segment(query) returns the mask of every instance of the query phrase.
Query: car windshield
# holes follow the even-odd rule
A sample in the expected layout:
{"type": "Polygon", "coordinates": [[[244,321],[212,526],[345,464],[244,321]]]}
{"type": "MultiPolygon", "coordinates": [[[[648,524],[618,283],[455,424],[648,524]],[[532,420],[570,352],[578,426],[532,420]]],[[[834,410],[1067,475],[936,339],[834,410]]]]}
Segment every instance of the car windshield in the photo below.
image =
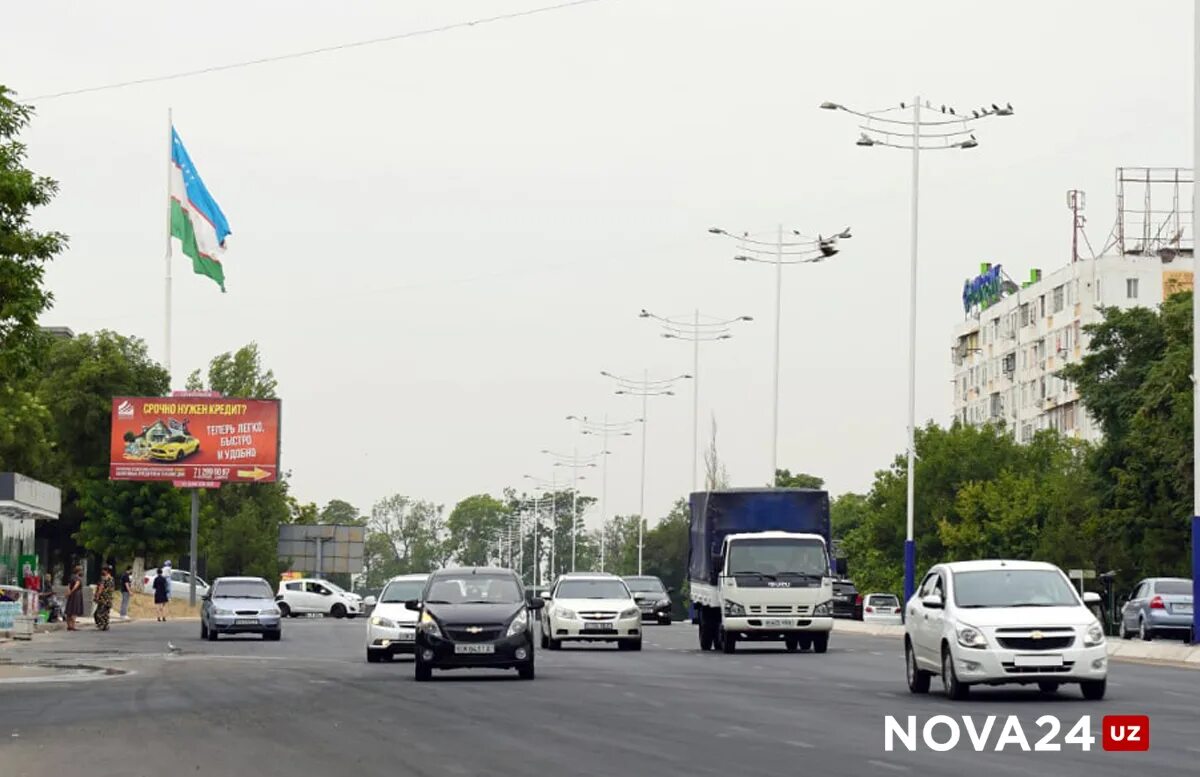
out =
{"type": "Polygon", "coordinates": [[[485,603],[516,603],[524,600],[515,578],[501,575],[474,574],[458,576],[440,576],[430,581],[428,591],[425,597],[426,603],[485,603]]]}
{"type": "Polygon", "coordinates": [[[875,607],[898,607],[899,603],[897,597],[890,595],[876,595],[868,597],[868,605],[875,607]]]}
{"type": "Polygon", "coordinates": [[[631,591],[636,592],[665,593],[665,589],[661,581],[656,578],[625,578],[626,584],[631,591]]]}
{"type": "Polygon", "coordinates": [[[426,582],[425,580],[405,580],[403,581],[393,581],[387,584],[379,599],[380,603],[398,603],[420,599],[426,582]]]}
{"type": "Polygon", "coordinates": [[[264,581],[227,581],[218,583],[213,591],[213,598],[237,598],[260,599],[273,599],[274,595],[269,585],[264,581]]]}
{"type": "Polygon", "coordinates": [[[988,607],[1055,606],[1076,606],[1079,601],[1074,591],[1060,572],[1053,570],[1019,570],[1002,569],[954,573],[954,598],[957,606],[976,608],[988,607]]]}
{"type": "Polygon", "coordinates": [[[774,578],[780,575],[825,576],[828,572],[828,560],[824,544],[817,540],[795,539],[744,539],[732,542],[730,546],[727,567],[729,574],[758,574],[774,578]]]}
{"type": "Polygon", "coordinates": [[[1155,582],[1154,589],[1155,594],[1172,595],[1192,595],[1192,582],[1183,580],[1166,580],[1155,582]]]}
{"type": "Polygon", "coordinates": [[[555,594],[555,598],[560,599],[627,599],[631,596],[624,582],[617,580],[564,580],[558,584],[555,594]]]}

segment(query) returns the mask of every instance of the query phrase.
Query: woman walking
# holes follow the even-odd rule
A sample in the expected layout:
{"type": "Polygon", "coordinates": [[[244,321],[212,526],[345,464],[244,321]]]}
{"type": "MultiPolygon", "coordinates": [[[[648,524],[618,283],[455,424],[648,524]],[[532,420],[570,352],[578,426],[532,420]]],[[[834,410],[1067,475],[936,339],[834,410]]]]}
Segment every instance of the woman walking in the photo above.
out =
{"type": "Polygon", "coordinates": [[[84,614],[84,608],[82,588],[83,582],[82,567],[76,565],[68,583],[66,609],[65,614],[68,631],[76,631],[76,619],[84,614]]]}
{"type": "Polygon", "coordinates": [[[164,576],[160,567],[153,582],[154,600],[159,622],[166,622],[166,606],[169,599],[168,592],[169,583],[168,578],[164,576]]]}
{"type": "Polygon", "coordinates": [[[101,577],[96,589],[94,597],[95,606],[94,620],[98,630],[105,631],[109,629],[111,612],[114,596],[115,584],[109,566],[103,566],[101,572],[101,577]]]}

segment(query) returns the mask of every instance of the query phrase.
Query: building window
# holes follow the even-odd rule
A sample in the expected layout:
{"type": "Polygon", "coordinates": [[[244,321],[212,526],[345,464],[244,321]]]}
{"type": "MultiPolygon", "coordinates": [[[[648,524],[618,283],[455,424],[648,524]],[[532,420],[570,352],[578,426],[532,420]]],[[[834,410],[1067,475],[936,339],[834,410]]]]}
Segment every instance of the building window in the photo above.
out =
{"type": "Polygon", "coordinates": [[[1023,303],[1020,308],[1020,324],[1023,328],[1031,324],[1031,312],[1029,303],[1023,303]]]}
{"type": "Polygon", "coordinates": [[[1061,312],[1064,308],[1064,286],[1058,286],[1053,291],[1053,312],[1056,313],[1061,312]]]}
{"type": "Polygon", "coordinates": [[[1138,299],[1138,278],[1130,278],[1126,280],[1127,299],[1138,299]]]}

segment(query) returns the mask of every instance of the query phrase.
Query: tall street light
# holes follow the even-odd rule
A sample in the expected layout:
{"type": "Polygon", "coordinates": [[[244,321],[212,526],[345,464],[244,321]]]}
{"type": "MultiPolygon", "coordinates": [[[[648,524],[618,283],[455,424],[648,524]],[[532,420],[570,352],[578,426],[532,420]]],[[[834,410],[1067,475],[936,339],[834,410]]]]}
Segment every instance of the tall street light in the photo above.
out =
{"type": "Polygon", "coordinates": [[[662,317],[642,308],[639,318],[655,320],[661,325],[663,338],[693,343],[693,427],[692,466],[692,492],[697,492],[699,451],[698,444],[699,416],[699,364],[700,342],[715,342],[732,338],[732,326],[738,323],[754,321],[751,316],[742,316],[724,319],[705,316],[697,308],[691,317],[662,317]]]}
{"type": "Polygon", "coordinates": [[[912,151],[911,233],[908,392],[907,469],[907,505],[904,588],[906,603],[911,597],[915,588],[914,498],[917,283],[918,275],[918,215],[920,151],[927,150],[971,149],[979,146],[973,130],[979,121],[994,116],[1011,116],[1014,112],[1010,102],[1002,107],[996,104],[966,111],[942,105],[937,109],[926,99],[924,107],[934,115],[933,119],[922,119],[922,99],[917,95],[910,104],[902,102],[897,106],[869,112],[858,111],[841,104],[827,101],[819,105],[822,109],[846,112],[858,118],[860,134],[855,144],[861,147],[881,146],[912,151]],[[896,118],[892,114],[911,110],[911,118],[896,118]]]}
{"type": "Polygon", "coordinates": [[[580,435],[597,435],[602,437],[602,454],[601,523],[601,547],[600,572],[606,571],[606,539],[607,515],[606,506],[608,459],[611,452],[607,450],[610,436],[632,437],[632,428],[643,420],[639,418],[628,421],[610,423],[606,413],[601,422],[590,421],[587,416],[568,415],[565,420],[576,421],[580,435]]]}
{"type": "Polygon", "coordinates": [[[644,527],[646,522],[645,509],[646,463],[648,424],[648,398],[653,397],[675,395],[673,388],[679,381],[692,378],[692,375],[683,374],[664,379],[650,380],[648,370],[644,370],[642,379],[633,379],[602,371],[602,375],[615,381],[617,385],[616,394],[626,396],[642,397],[642,444],[638,536],[638,576],[643,573],[643,565],[644,527]]]}
{"type": "Polygon", "coordinates": [[[778,469],[778,448],[779,426],[782,272],[783,265],[818,263],[839,254],[838,240],[851,238],[849,227],[829,237],[818,235],[816,239],[807,237],[793,229],[790,237],[785,242],[784,229],[780,224],[774,241],[756,239],[747,232],[737,235],[717,227],[710,228],[708,233],[724,236],[737,241],[740,252],[734,258],[739,261],[773,264],[776,270],[774,351],[773,364],[773,397],[771,470],[768,485],[775,486],[778,469]]]}
{"type": "MultiPolygon", "coordinates": [[[[1192,643],[1200,643],[1200,556],[1200,401],[1195,400],[1195,386],[1200,377],[1200,347],[1197,347],[1195,333],[1200,332],[1200,306],[1193,295],[1193,364],[1192,377],[1194,385],[1193,416],[1194,504],[1191,529],[1192,548],[1193,612],[1192,643]]],[[[1193,120],[1193,170],[1200,170],[1200,102],[1200,6],[1194,10],[1193,69],[1193,120]]],[[[1193,197],[1193,244],[1195,244],[1195,226],[1200,224],[1200,198],[1193,197]]]]}
{"type": "MultiPolygon", "coordinates": [[[[556,519],[557,485],[552,472],[552,478],[549,480],[538,478],[528,474],[523,475],[523,478],[529,480],[538,491],[544,493],[548,490],[551,495],[551,506],[550,511],[552,528],[551,533],[550,564],[550,570],[553,571],[555,555],[555,533],[554,528],[556,519]]],[[[540,531],[541,525],[540,514],[535,506],[535,543],[534,547],[535,583],[538,579],[541,566],[540,559],[540,531]]],[[[541,577],[542,583],[545,577],[541,577]]]]}
{"type": "Polygon", "coordinates": [[[572,514],[571,537],[571,572],[577,571],[576,564],[577,530],[579,520],[578,509],[578,480],[586,478],[577,474],[580,468],[593,468],[597,466],[593,461],[602,454],[594,454],[590,456],[580,457],[577,448],[574,448],[571,457],[548,450],[543,450],[542,453],[551,456],[554,460],[553,467],[570,467],[572,472],[572,514]]]}

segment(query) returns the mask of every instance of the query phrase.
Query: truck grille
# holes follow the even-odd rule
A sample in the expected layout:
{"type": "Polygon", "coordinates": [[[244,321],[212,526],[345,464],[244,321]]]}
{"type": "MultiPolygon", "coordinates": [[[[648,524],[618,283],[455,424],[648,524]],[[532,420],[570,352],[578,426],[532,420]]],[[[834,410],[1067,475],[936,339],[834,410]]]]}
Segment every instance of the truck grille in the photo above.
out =
{"type": "Polygon", "coordinates": [[[809,607],[805,605],[791,606],[793,605],[750,605],[747,613],[759,615],[805,615],[809,613],[809,607]]]}

